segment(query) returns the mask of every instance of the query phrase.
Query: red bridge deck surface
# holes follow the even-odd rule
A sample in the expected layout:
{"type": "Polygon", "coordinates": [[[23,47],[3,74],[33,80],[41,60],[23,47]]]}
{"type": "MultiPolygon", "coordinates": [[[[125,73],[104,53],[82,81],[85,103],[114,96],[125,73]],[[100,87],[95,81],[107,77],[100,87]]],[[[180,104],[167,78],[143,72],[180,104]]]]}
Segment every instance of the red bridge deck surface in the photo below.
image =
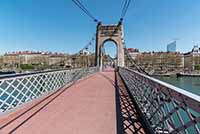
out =
{"type": "MultiPolygon", "coordinates": [[[[116,115],[115,92],[115,88],[113,84],[107,79],[114,80],[114,71],[108,71],[101,73],[97,73],[93,75],[78,82],[72,86],[67,89],[68,90],[63,89],[35,107],[30,110],[18,118],[14,121],[9,123],[8,122],[25,111],[28,108],[26,107],[19,110],[0,120],[0,134],[14,133],[15,134],[116,134],[116,115]]],[[[30,107],[35,104],[28,105],[30,107]]],[[[37,103],[36,101],[32,103],[37,103]]]]}

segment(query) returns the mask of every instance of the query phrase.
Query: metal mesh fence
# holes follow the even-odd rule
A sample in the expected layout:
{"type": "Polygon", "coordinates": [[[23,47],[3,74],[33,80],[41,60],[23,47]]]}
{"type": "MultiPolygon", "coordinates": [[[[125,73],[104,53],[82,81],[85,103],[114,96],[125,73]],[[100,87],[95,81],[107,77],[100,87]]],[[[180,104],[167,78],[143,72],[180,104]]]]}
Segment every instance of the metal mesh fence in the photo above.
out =
{"type": "Polygon", "coordinates": [[[154,130],[155,133],[177,134],[200,134],[200,96],[191,93],[156,79],[140,73],[129,69],[123,68],[119,69],[120,74],[128,88],[132,96],[141,110],[146,119],[150,123],[150,127],[154,130]]]}
{"type": "Polygon", "coordinates": [[[19,75],[8,77],[0,78],[0,114],[4,113],[21,105],[32,100],[42,96],[46,94],[48,94],[56,90],[58,90],[62,87],[71,82],[79,79],[89,74],[93,73],[97,71],[97,67],[92,67],[90,68],[86,68],[67,70],[55,71],[40,73],[29,74],[19,75]]]}

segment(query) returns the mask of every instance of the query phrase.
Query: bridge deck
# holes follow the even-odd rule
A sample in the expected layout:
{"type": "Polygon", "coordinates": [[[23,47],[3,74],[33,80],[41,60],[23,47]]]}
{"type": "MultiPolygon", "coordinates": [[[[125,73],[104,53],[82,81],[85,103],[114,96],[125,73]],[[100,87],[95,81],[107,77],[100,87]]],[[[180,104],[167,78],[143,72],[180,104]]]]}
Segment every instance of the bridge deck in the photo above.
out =
{"type": "MultiPolygon", "coordinates": [[[[88,77],[77,82],[70,87],[66,87],[60,90],[54,94],[45,99],[35,101],[28,105],[23,107],[19,110],[4,117],[0,117],[0,133],[33,134],[56,134],[54,133],[65,134],[69,133],[72,134],[113,134],[120,133],[126,129],[131,133],[137,129],[138,133],[144,133],[143,129],[138,121],[134,123],[132,121],[133,126],[126,127],[130,124],[127,120],[123,119],[123,114],[130,118],[128,115],[130,115],[131,109],[129,105],[128,108],[128,112],[124,107],[125,107],[130,104],[128,101],[123,99],[124,94],[119,97],[122,92],[120,89],[117,96],[116,90],[120,87],[116,88],[115,75],[113,69],[105,72],[96,74],[88,77]],[[121,104],[124,105],[122,109],[120,107],[121,104]],[[119,115],[121,117],[118,119],[119,115]]],[[[135,116],[134,117],[134,121],[138,118],[132,109],[131,117],[135,116]]]]}

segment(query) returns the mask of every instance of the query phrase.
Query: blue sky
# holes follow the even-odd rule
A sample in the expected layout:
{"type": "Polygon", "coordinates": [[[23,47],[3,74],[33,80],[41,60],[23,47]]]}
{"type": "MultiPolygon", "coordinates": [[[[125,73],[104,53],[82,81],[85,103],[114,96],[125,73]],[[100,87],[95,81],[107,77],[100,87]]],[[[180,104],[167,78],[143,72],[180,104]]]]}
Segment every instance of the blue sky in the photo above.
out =
{"type": "MultiPolygon", "coordinates": [[[[78,51],[89,41],[90,41],[95,32],[96,25],[86,16],[69,0],[0,0],[0,54],[10,51],[23,50],[32,50],[39,51],[39,50],[64,52],[69,53],[74,53],[78,51]]],[[[191,50],[195,43],[200,43],[200,19],[199,15],[200,11],[200,0],[133,0],[124,22],[124,27],[126,46],[129,47],[138,48],[142,51],[166,51],[166,45],[174,39],[179,39],[177,42],[177,50],[184,52],[191,50]]],[[[121,12],[123,0],[82,0],[92,13],[105,24],[110,24],[117,23],[121,12]]],[[[105,51],[113,53],[114,47],[108,44],[105,51]]]]}

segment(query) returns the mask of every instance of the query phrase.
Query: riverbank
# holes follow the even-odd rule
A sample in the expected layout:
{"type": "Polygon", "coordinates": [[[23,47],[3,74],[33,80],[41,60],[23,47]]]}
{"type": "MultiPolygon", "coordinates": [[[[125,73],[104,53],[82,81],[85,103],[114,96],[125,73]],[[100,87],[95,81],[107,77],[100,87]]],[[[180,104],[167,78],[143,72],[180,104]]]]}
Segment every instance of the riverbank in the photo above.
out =
{"type": "Polygon", "coordinates": [[[176,78],[177,74],[153,74],[150,76],[157,77],[174,77],[175,76],[176,78]]]}
{"type": "Polygon", "coordinates": [[[177,77],[185,76],[192,77],[200,77],[200,74],[194,74],[190,73],[192,74],[186,73],[179,73],[178,72],[177,77]]]}
{"type": "Polygon", "coordinates": [[[200,77],[200,74],[194,74],[190,73],[192,74],[186,73],[176,73],[172,74],[154,74],[151,76],[156,77],[200,77]]]}
{"type": "Polygon", "coordinates": [[[0,75],[4,75],[15,74],[17,72],[13,71],[5,71],[7,72],[0,71],[0,75]]]}

